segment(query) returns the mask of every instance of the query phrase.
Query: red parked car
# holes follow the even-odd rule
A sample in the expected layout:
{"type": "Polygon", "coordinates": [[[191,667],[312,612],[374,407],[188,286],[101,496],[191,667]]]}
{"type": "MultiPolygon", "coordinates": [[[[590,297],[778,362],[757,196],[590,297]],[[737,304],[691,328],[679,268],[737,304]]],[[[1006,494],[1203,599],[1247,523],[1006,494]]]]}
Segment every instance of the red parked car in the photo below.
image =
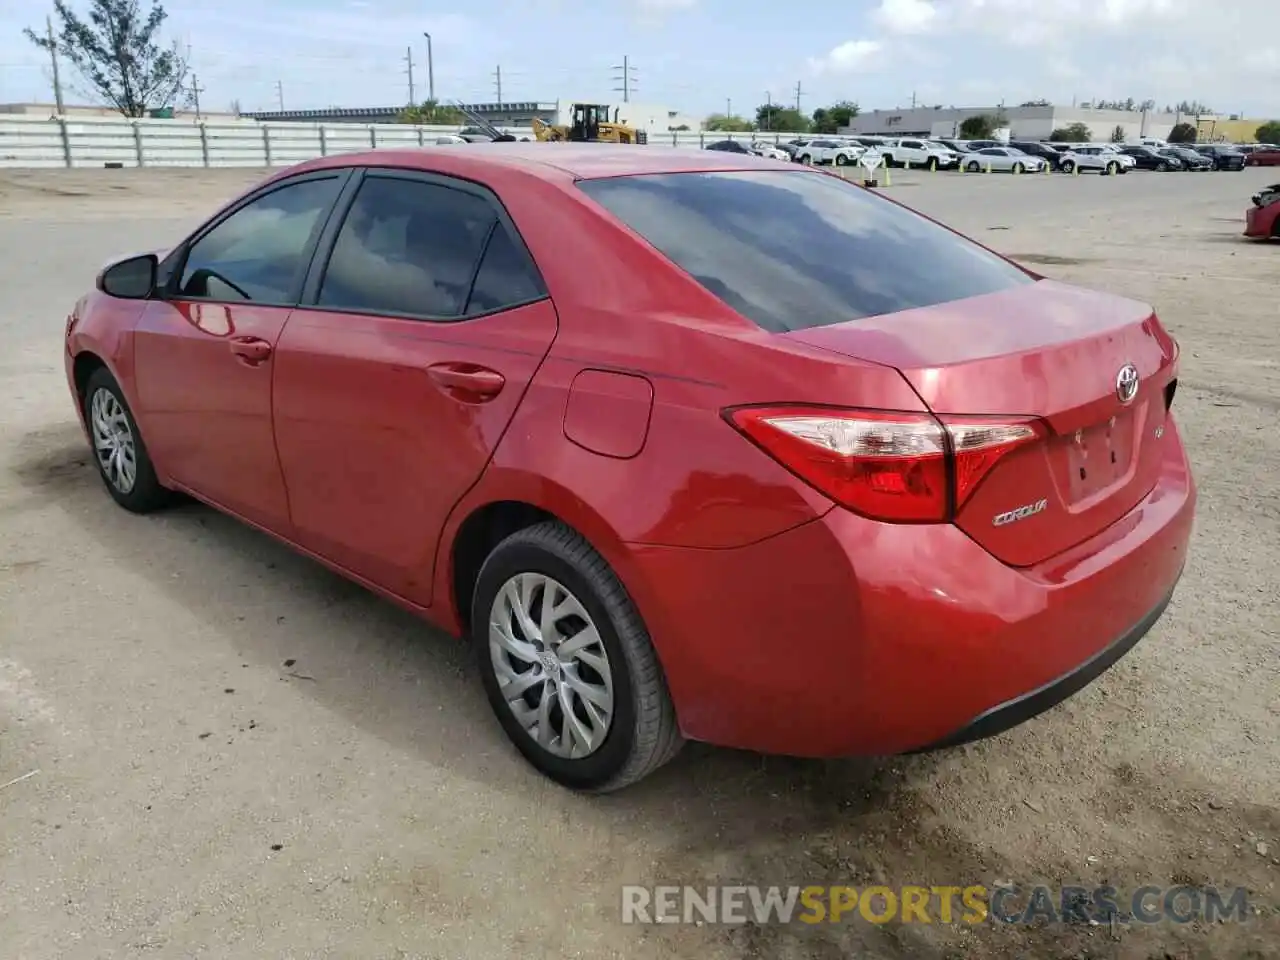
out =
{"type": "Polygon", "coordinates": [[[1261,239],[1272,238],[1280,238],[1280,184],[1274,184],[1254,194],[1252,198],[1252,206],[1246,210],[1246,224],[1244,233],[1246,237],[1261,239]]]}
{"type": "Polygon", "coordinates": [[[1251,151],[1246,156],[1246,165],[1255,166],[1280,166],[1280,147],[1269,145],[1263,145],[1251,151]]]}
{"type": "Polygon", "coordinates": [[[953,745],[1000,732],[1044,710],[1090,682],[1132,647],[1162,615],[1184,566],[1196,497],[1172,407],[1179,348],[1148,305],[1047,280],[893,201],[828,174],[745,155],[626,146],[507,144],[366,153],[318,159],[279,173],[226,207],[169,253],[131,257],[106,268],[66,321],[66,375],[109,494],[129,511],[153,511],[179,490],[234,515],[475,644],[488,697],[506,733],[538,770],[575,789],[614,790],[658,768],[688,738],[752,750],[818,757],[905,752],[953,745]]]}

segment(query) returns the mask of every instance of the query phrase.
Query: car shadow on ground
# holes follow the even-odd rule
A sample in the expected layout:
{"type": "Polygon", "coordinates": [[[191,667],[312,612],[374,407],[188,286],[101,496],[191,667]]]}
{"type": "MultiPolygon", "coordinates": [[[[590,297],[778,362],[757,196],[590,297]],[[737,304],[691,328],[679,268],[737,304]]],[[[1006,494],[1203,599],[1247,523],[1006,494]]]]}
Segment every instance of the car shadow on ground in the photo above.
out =
{"type": "MultiPolygon", "coordinates": [[[[59,508],[112,557],[212,627],[246,664],[269,669],[354,725],[427,762],[496,790],[532,796],[604,839],[598,875],[597,923],[618,924],[621,883],[704,886],[712,884],[966,885],[1037,877],[1048,883],[1075,883],[1080,868],[1065,862],[1013,863],[970,841],[953,824],[956,812],[931,788],[938,755],[825,762],[767,757],[691,744],[673,763],[628,791],[598,798],[549,789],[508,744],[492,717],[465,645],[271,539],[216,511],[188,501],[161,513],[140,518],[114,506],[101,486],[78,424],[70,422],[25,436],[14,472],[27,493],[10,511],[59,508]],[[222,571],[218,590],[201,574],[212,564],[222,571]],[[289,613],[274,613],[273,598],[286,600],[289,613]]],[[[1163,948],[1198,943],[1196,931],[1163,928],[1128,931],[1125,942],[1098,947],[1102,935],[1094,927],[971,927],[940,923],[906,925],[862,922],[698,927],[690,924],[620,928],[619,939],[657,940],[670,956],[724,955],[773,960],[835,960],[852,956],[925,960],[1024,956],[1193,957],[1197,952],[1166,953],[1163,948]]],[[[1129,804],[1137,772],[1130,770],[1114,784],[1109,805],[1129,804]]],[[[990,744],[964,748],[966,761],[981,764],[990,744]]]]}

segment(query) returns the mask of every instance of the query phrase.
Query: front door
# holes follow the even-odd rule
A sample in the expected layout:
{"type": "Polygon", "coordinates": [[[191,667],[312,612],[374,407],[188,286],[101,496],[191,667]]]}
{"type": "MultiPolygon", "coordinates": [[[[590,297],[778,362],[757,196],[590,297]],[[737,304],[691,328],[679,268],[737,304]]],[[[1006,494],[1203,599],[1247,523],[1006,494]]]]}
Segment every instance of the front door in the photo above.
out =
{"type": "Polygon", "coordinates": [[[347,175],[345,171],[333,171],[272,187],[218,221],[177,258],[161,298],[148,302],[134,334],[137,392],[150,452],[162,473],[222,507],[278,532],[288,531],[287,497],[276,451],[271,410],[274,351],[296,300],[316,239],[347,175]]]}
{"type": "Polygon", "coordinates": [[[288,322],[275,353],[274,412],[276,441],[289,491],[292,521],[299,542],[360,576],[420,604],[429,605],[437,543],[449,512],[480,476],[556,335],[557,317],[538,273],[515,228],[487,190],[471,184],[403,171],[369,171],[363,178],[344,222],[327,230],[300,303],[288,322]]]}

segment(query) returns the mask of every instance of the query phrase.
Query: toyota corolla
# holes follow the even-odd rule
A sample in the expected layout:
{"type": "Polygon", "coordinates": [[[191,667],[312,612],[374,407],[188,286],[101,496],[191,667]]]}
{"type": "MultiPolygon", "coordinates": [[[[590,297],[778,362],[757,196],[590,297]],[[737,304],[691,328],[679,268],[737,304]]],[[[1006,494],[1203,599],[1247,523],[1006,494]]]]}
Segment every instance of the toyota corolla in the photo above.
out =
{"type": "Polygon", "coordinates": [[[829,174],[746,155],[599,145],[502,145],[372,152],[319,159],[280,172],[229,204],[169,251],[126,257],[105,268],[66,320],[65,357],[69,385],[107,492],[128,511],[155,511],[182,492],[239,518],[474,644],[492,710],[519,751],[544,774],[577,790],[616,790],[658,768],[687,740],[810,757],[912,752],[962,743],[1009,729],[1082,688],[1131,648],[1162,615],[1183,570],[1196,502],[1193,480],[1174,416],[1179,348],[1147,304],[1046,279],[899,204],[829,174]]]}

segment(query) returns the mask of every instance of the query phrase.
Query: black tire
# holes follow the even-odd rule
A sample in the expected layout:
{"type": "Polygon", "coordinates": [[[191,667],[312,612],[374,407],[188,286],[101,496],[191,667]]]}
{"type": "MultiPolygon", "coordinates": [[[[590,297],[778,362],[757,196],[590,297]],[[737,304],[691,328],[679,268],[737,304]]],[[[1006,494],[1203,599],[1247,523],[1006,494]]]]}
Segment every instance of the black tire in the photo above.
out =
{"type": "Polygon", "coordinates": [[[1021,162],[1017,162],[1013,165],[1012,172],[1015,174],[1021,174],[1025,172],[1025,167],[1021,162]]]}
{"type": "Polygon", "coordinates": [[[571,789],[599,793],[621,789],[645,777],[672,759],[684,745],[664,676],[646,628],[626,590],[601,555],[577,532],[557,521],[549,521],[515,532],[496,546],[481,568],[471,605],[471,632],[490,705],[507,735],[529,763],[551,779],[571,789]],[[489,646],[489,622],[494,602],[507,580],[521,573],[537,573],[554,579],[576,597],[595,623],[613,678],[614,716],[600,746],[587,756],[575,759],[558,757],[540,745],[519,723],[500,690],[489,646]]]}
{"type": "Polygon", "coordinates": [[[1066,174],[1072,174],[1075,169],[1075,162],[1068,160],[1062,162],[1061,167],[1062,171],[1066,174]]]}
{"type": "Polygon", "coordinates": [[[845,154],[837,154],[835,158],[835,165],[840,166],[844,166],[849,165],[849,160],[845,154]]]}
{"type": "Polygon", "coordinates": [[[1106,164],[1104,173],[1109,176],[1116,175],[1119,171],[1119,165],[1113,161],[1106,164]]]}
{"type": "Polygon", "coordinates": [[[965,168],[967,172],[973,173],[980,172],[981,168],[980,164],[976,161],[971,161],[965,168]]]}
{"type": "Polygon", "coordinates": [[[1169,168],[1167,163],[1162,161],[1157,164],[1156,169],[1159,172],[1167,172],[1169,168]]]}
{"type": "Polygon", "coordinates": [[[121,388],[107,368],[100,367],[90,375],[86,384],[83,399],[83,412],[94,464],[109,494],[119,505],[132,512],[142,514],[149,513],[169,505],[174,499],[173,494],[159,483],[139,428],[121,388]],[[99,455],[95,437],[94,415],[95,399],[101,393],[109,395],[122,413],[125,425],[133,443],[134,477],[132,485],[124,490],[110,476],[99,455]]]}

